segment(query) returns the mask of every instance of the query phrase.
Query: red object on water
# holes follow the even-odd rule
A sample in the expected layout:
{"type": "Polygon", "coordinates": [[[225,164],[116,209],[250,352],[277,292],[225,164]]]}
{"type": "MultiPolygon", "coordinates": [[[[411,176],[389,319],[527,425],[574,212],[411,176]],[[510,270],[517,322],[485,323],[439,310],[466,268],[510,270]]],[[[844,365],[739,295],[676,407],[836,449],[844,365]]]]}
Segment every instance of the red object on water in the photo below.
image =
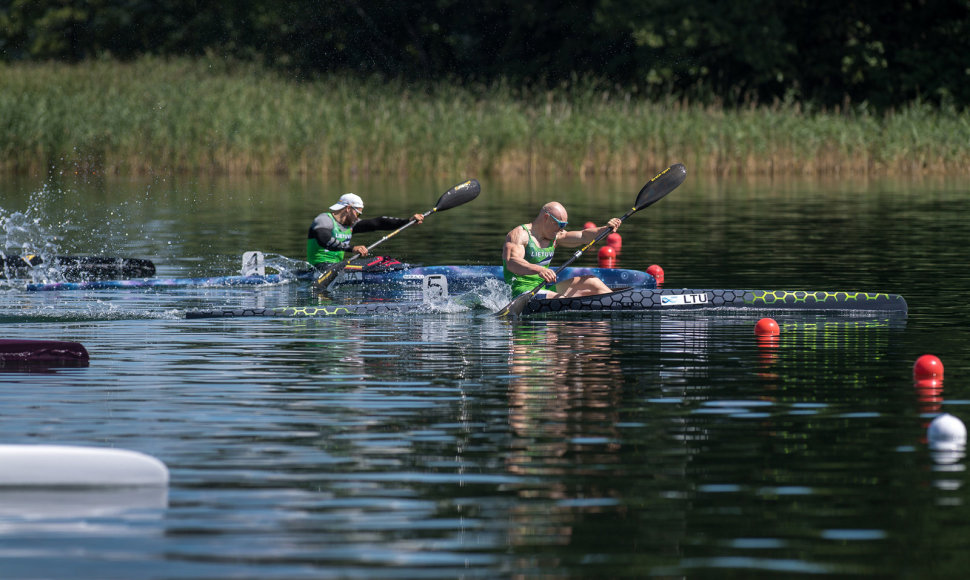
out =
{"type": "Polygon", "coordinates": [[[657,284],[662,284],[664,281],[664,272],[661,266],[655,264],[650,266],[646,270],[646,272],[654,277],[657,284]]]}
{"type": "Polygon", "coordinates": [[[780,334],[780,330],[776,321],[771,318],[762,318],[756,323],[754,331],[757,336],[775,336],[780,334]]]}
{"type": "Polygon", "coordinates": [[[621,250],[622,244],[622,240],[621,235],[615,232],[606,236],[606,242],[607,246],[613,247],[617,254],[619,254],[621,250]]]}
{"type": "Polygon", "coordinates": [[[943,379],[944,368],[940,359],[934,355],[930,354],[924,354],[917,359],[913,367],[913,376],[918,379],[935,377],[935,378],[943,379]]]}
{"type": "Polygon", "coordinates": [[[596,228],[596,224],[590,221],[588,221],[584,224],[583,228],[586,229],[592,228],[596,228]]]}
{"type": "MultiPolygon", "coordinates": [[[[762,363],[762,367],[768,368],[778,361],[779,336],[775,335],[758,335],[756,339],[759,350],[758,357],[762,363]]],[[[761,375],[770,378],[778,378],[772,373],[766,373],[761,375]]]]}
{"type": "Polygon", "coordinates": [[[615,265],[616,253],[614,248],[608,245],[605,245],[600,248],[598,252],[599,267],[604,268],[613,268],[615,265]]]}
{"type": "Polygon", "coordinates": [[[933,378],[921,378],[914,380],[914,387],[922,394],[927,394],[940,395],[943,390],[943,382],[941,379],[933,378]]]}

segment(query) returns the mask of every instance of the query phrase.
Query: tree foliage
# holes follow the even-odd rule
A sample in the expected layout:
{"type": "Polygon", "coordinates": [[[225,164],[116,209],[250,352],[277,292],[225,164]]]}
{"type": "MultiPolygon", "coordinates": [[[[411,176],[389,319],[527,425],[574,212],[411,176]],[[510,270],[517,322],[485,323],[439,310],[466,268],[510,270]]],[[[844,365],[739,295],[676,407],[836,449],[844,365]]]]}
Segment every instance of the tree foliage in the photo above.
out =
{"type": "Polygon", "coordinates": [[[277,3],[248,0],[200,1],[194,0],[8,0],[0,12],[0,59],[8,62],[53,59],[69,61],[107,57],[130,59],[144,55],[213,56],[234,60],[253,61],[297,75],[344,72],[419,80],[508,80],[535,86],[552,85],[588,75],[652,96],[672,96],[737,105],[788,98],[829,108],[847,103],[884,108],[917,101],[965,107],[970,101],[970,0],[750,0],[744,3],[703,0],[482,0],[472,3],[455,0],[332,0],[293,0],[277,3]]]}

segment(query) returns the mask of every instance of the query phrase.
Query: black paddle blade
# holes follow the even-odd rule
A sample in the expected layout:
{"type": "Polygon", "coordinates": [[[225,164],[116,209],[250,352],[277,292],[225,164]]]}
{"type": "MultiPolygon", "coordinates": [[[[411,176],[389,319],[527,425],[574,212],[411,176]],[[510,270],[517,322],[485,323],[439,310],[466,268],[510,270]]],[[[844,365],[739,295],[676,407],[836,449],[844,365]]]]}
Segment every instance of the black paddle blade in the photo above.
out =
{"type": "Polygon", "coordinates": [[[497,317],[503,318],[508,317],[518,317],[523,311],[530,300],[534,297],[537,292],[532,291],[521,294],[501,310],[494,315],[497,317]]]}
{"type": "Polygon", "coordinates": [[[471,201],[477,197],[481,191],[481,187],[479,183],[476,179],[471,179],[451,188],[441,196],[432,211],[437,212],[443,211],[471,201]]]}
{"type": "Polygon", "coordinates": [[[335,278],[339,271],[343,269],[338,264],[320,275],[314,283],[314,287],[318,289],[326,288],[335,278]]]}
{"type": "Polygon", "coordinates": [[[669,167],[649,181],[641,190],[638,195],[634,207],[634,211],[638,211],[647,207],[658,201],[678,187],[686,178],[687,172],[684,165],[678,163],[669,167]]]}

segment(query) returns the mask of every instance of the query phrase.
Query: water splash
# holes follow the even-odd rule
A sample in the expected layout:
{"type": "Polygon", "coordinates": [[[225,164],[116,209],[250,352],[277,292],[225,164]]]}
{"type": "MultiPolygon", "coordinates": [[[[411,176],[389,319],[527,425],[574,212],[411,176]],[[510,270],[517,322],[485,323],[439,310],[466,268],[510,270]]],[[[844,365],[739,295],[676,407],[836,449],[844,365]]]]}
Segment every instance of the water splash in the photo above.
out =
{"type": "Polygon", "coordinates": [[[13,268],[19,263],[26,266],[27,277],[33,282],[46,282],[63,281],[63,273],[58,271],[53,258],[58,252],[59,248],[56,237],[40,218],[35,216],[32,211],[9,213],[0,207],[0,257],[3,257],[3,278],[8,279],[23,277],[22,270],[13,268]],[[25,261],[13,259],[20,257],[25,261]],[[32,260],[33,256],[40,260],[32,260]]]}
{"type": "Polygon", "coordinates": [[[266,273],[279,273],[283,278],[290,279],[296,279],[301,273],[313,268],[306,261],[289,258],[281,254],[269,253],[264,254],[266,273]]]}
{"type": "Polygon", "coordinates": [[[512,298],[509,286],[500,280],[494,279],[486,279],[483,284],[466,293],[463,300],[467,304],[474,304],[485,308],[493,312],[497,312],[507,305],[512,298]]]}
{"type": "MultiPolygon", "coordinates": [[[[65,267],[56,257],[63,254],[73,254],[78,247],[95,247],[95,253],[111,252],[112,246],[127,245],[131,238],[126,223],[135,209],[128,206],[130,202],[114,203],[103,215],[89,205],[82,209],[77,206],[77,192],[69,187],[63,188],[55,182],[48,182],[30,194],[26,208],[0,208],[0,257],[4,258],[0,278],[0,285],[19,287],[27,283],[49,283],[64,282],[70,277],[65,267]],[[22,257],[29,261],[7,260],[12,257],[22,257]],[[68,241],[75,249],[61,247],[68,241]],[[94,211],[97,216],[84,217],[94,211]]],[[[142,237],[143,232],[135,232],[135,236],[142,237]]]]}

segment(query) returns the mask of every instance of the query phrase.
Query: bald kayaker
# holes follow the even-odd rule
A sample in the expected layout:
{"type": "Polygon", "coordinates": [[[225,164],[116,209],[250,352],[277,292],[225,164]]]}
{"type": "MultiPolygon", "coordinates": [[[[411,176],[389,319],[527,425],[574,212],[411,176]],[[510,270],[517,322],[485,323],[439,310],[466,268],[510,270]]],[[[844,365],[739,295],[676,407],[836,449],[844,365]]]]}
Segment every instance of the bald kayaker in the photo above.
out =
{"type": "Polygon", "coordinates": [[[603,227],[572,231],[566,231],[568,215],[563,205],[558,202],[550,202],[544,205],[531,223],[518,226],[507,234],[503,250],[503,267],[505,280],[511,287],[513,297],[529,292],[541,284],[546,286],[536,294],[545,298],[595,295],[612,291],[599,277],[589,275],[575,277],[557,282],[555,271],[549,268],[556,246],[579,247],[591,241],[607,230],[616,231],[622,223],[619,218],[613,218],[603,227]]]}
{"type": "MultiPolygon", "coordinates": [[[[357,253],[364,257],[368,255],[367,247],[363,245],[352,246],[351,239],[353,234],[396,229],[408,223],[410,219],[383,216],[369,219],[360,219],[365,207],[361,197],[353,193],[346,193],[334,204],[329,207],[329,211],[316,216],[309,229],[307,243],[307,261],[319,269],[326,269],[328,265],[344,261],[346,252],[357,253]]],[[[424,218],[423,214],[417,213],[412,218],[421,224],[424,218]]]]}

